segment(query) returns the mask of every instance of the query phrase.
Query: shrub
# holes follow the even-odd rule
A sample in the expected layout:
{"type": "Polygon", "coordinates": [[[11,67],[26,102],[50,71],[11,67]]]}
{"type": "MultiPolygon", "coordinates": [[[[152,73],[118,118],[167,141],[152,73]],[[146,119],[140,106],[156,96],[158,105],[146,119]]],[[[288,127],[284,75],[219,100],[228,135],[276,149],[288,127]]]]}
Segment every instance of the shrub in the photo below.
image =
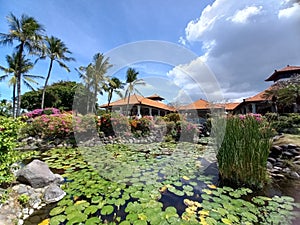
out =
{"type": "Polygon", "coordinates": [[[296,113],[283,114],[279,116],[276,115],[278,114],[272,113],[268,113],[269,114],[266,114],[267,119],[271,122],[271,126],[278,132],[281,133],[300,134],[300,115],[296,113]]]}
{"type": "MultiPolygon", "coordinates": [[[[233,185],[244,185],[255,188],[263,186],[267,179],[267,174],[266,165],[270,147],[271,147],[271,143],[270,139],[273,134],[272,130],[260,115],[256,114],[245,115],[230,117],[226,120],[226,130],[222,144],[221,144],[217,154],[217,158],[219,167],[219,172],[222,180],[226,183],[228,182],[233,185]]],[[[220,119],[214,119],[220,121],[214,121],[214,128],[218,129],[225,123],[220,119]]]]}
{"type": "Polygon", "coordinates": [[[24,126],[24,122],[21,122],[20,118],[16,119],[4,117],[0,116],[0,183],[4,182],[8,182],[12,181],[13,177],[9,170],[10,170],[10,166],[19,159],[19,156],[15,150],[14,150],[17,145],[17,136],[19,132],[20,128],[24,126]]]}
{"type": "Polygon", "coordinates": [[[137,135],[138,136],[145,136],[149,134],[150,132],[154,127],[154,122],[152,117],[148,116],[145,116],[141,118],[140,119],[136,118],[130,120],[131,130],[132,133],[137,135]]]}
{"type": "Polygon", "coordinates": [[[196,125],[192,123],[188,122],[184,120],[181,120],[176,123],[175,129],[177,132],[176,137],[176,141],[180,141],[193,142],[194,138],[199,135],[199,132],[196,125]]]}
{"type": "Polygon", "coordinates": [[[65,113],[61,114],[53,114],[49,115],[43,114],[34,118],[33,121],[24,128],[22,132],[27,134],[31,136],[35,136],[37,135],[42,138],[52,139],[57,138],[63,138],[70,137],[73,133],[72,114],[68,113],[65,113]]]}
{"type": "Polygon", "coordinates": [[[163,117],[166,122],[168,122],[172,121],[176,123],[177,122],[181,120],[181,117],[179,113],[171,113],[169,114],[168,114],[163,117]]]}
{"type": "Polygon", "coordinates": [[[55,108],[47,108],[43,109],[36,109],[30,112],[24,114],[23,116],[30,118],[35,118],[35,117],[43,115],[60,114],[60,110],[55,108]]]}

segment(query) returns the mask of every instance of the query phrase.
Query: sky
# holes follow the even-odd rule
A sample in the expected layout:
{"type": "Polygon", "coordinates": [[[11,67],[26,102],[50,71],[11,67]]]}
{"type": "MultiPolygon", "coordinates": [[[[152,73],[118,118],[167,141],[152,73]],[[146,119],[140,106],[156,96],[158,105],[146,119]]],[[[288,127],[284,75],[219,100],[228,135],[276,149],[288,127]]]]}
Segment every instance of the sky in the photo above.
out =
{"type": "MultiPolygon", "coordinates": [[[[60,80],[72,80],[81,82],[75,69],[89,64],[96,53],[103,53],[110,58],[114,68],[108,75],[117,77],[124,81],[127,67],[134,67],[139,73],[139,78],[145,79],[147,86],[138,88],[145,96],[156,93],[166,98],[166,102],[188,102],[203,98],[215,101],[240,101],[244,98],[252,96],[268,87],[272,83],[263,81],[277,69],[283,68],[287,65],[300,65],[300,5],[296,1],[282,0],[245,0],[241,1],[223,0],[163,0],[128,0],[124,1],[114,0],[66,0],[62,1],[46,0],[0,0],[0,33],[8,33],[8,24],[5,17],[11,12],[19,18],[23,13],[33,17],[46,28],[45,35],[59,37],[72,52],[76,61],[68,63],[71,73],[66,72],[55,63],[50,80],[50,84],[60,80]]],[[[31,73],[45,76],[47,72],[49,61],[45,60],[37,63],[31,73]]],[[[12,53],[14,46],[0,46],[0,65],[7,66],[5,56],[12,53]]],[[[0,98],[10,98],[12,90],[5,82],[0,82],[0,98]]],[[[106,103],[106,96],[98,98],[100,103],[106,103]]],[[[38,88],[42,87],[44,81],[40,81],[38,88]]],[[[28,91],[23,87],[23,92],[28,91]]]]}

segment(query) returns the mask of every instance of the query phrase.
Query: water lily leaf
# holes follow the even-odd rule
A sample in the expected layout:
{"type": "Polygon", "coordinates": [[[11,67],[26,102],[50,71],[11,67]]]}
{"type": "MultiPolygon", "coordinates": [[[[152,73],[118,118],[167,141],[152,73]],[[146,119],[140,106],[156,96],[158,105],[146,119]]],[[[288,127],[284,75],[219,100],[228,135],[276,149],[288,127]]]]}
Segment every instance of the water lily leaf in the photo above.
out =
{"type": "Polygon", "coordinates": [[[52,209],[49,214],[50,216],[54,216],[62,213],[63,211],[64,213],[65,207],[56,207],[52,209]]]}
{"type": "Polygon", "coordinates": [[[65,221],[66,220],[66,216],[64,215],[59,215],[52,217],[50,220],[50,225],[58,225],[65,221]]]}
{"type": "Polygon", "coordinates": [[[130,225],[130,222],[126,221],[122,221],[119,225],[130,225]]]}
{"type": "Polygon", "coordinates": [[[134,221],[133,224],[134,225],[147,225],[147,221],[143,220],[136,220],[138,221],[134,221]]]}
{"type": "Polygon", "coordinates": [[[114,210],[114,207],[111,205],[106,205],[102,207],[101,212],[102,215],[107,215],[111,214],[114,210]]]}
{"type": "Polygon", "coordinates": [[[226,218],[222,218],[221,220],[224,224],[228,225],[232,225],[232,221],[226,218]]]}
{"type": "Polygon", "coordinates": [[[89,206],[84,210],[84,214],[88,215],[91,214],[95,213],[99,208],[97,206],[93,205],[90,206],[89,206]]]}
{"type": "Polygon", "coordinates": [[[88,219],[87,219],[85,223],[85,225],[91,225],[100,224],[101,222],[101,220],[97,217],[92,217],[88,219]]]}
{"type": "Polygon", "coordinates": [[[87,219],[87,215],[84,214],[79,212],[74,212],[74,213],[67,215],[67,219],[69,220],[67,223],[67,225],[70,225],[83,222],[87,219]]]}

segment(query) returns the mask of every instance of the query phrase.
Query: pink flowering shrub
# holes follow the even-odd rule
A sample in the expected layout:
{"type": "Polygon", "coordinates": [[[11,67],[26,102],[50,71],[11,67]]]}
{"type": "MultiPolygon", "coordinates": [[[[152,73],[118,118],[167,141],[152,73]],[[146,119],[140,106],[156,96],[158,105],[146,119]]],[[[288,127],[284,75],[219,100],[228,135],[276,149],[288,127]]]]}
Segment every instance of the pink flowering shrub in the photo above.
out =
{"type": "Polygon", "coordinates": [[[195,137],[199,135],[199,131],[196,125],[191,123],[184,120],[180,120],[182,121],[179,121],[175,124],[176,134],[175,140],[178,141],[180,140],[181,141],[193,142],[194,138],[195,137]]]}
{"type": "Polygon", "coordinates": [[[27,117],[28,118],[35,118],[35,117],[43,115],[60,114],[60,110],[55,108],[46,108],[44,109],[36,109],[30,112],[24,114],[23,116],[27,117]]]}
{"type": "Polygon", "coordinates": [[[130,120],[131,132],[134,134],[140,136],[138,135],[144,136],[148,135],[153,128],[154,128],[154,124],[153,117],[151,116],[145,116],[141,118],[134,118],[130,120]]]}
{"type": "Polygon", "coordinates": [[[73,133],[72,118],[72,114],[68,113],[64,113],[62,114],[53,114],[49,115],[43,114],[39,116],[34,117],[32,122],[26,126],[25,131],[22,131],[32,136],[36,136],[37,135],[41,137],[42,138],[62,138],[69,137],[73,133]]]}

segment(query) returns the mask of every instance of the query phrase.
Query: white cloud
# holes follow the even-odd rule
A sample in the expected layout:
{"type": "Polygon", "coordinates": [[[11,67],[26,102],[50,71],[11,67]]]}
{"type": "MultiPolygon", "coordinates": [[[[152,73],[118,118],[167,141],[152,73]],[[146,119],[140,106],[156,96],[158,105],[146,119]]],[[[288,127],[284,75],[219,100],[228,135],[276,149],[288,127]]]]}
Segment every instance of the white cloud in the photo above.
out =
{"type": "MultiPolygon", "coordinates": [[[[189,22],[185,29],[186,33],[184,39],[187,41],[186,45],[194,46],[197,44],[201,45],[202,51],[198,60],[203,62],[212,70],[222,89],[225,99],[241,99],[245,97],[249,97],[249,94],[255,94],[265,89],[271,84],[264,81],[275,69],[279,69],[287,65],[300,65],[300,29],[298,29],[300,22],[300,4],[291,1],[281,0],[257,1],[247,0],[241,1],[219,0],[215,0],[213,4],[205,8],[199,17],[189,22]]],[[[182,75],[181,68],[186,69],[186,66],[180,65],[168,73],[173,78],[175,83],[180,83],[189,88],[188,84],[194,82],[182,75]]],[[[190,88],[189,94],[194,94],[196,89],[190,88]]],[[[207,83],[205,78],[201,77],[205,86],[207,83]]],[[[188,70],[192,69],[192,62],[188,70]]]]}
{"type": "Polygon", "coordinates": [[[300,14],[300,4],[298,3],[294,3],[292,7],[286,8],[283,9],[278,12],[278,18],[289,18],[295,15],[295,16],[299,16],[300,14]]]}
{"type": "Polygon", "coordinates": [[[250,6],[240,10],[239,10],[230,18],[232,22],[237,23],[246,23],[251,16],[258,15],[260,12],[262,8],[261,6],[258,7],[254,6],[250,6]]]}

